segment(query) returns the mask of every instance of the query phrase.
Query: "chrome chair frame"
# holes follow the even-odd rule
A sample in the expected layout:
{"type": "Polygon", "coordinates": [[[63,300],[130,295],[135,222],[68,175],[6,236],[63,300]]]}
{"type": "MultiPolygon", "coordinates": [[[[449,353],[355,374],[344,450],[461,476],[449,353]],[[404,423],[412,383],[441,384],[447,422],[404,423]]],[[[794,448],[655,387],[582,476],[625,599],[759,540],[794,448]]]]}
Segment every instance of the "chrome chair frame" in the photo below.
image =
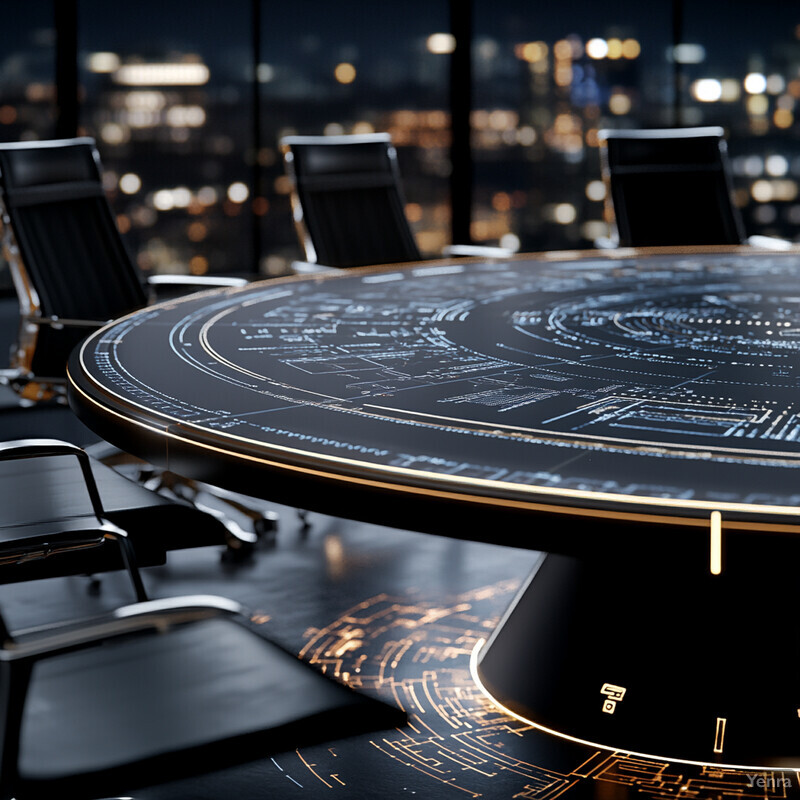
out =
{"type": "MultiPolygon", "coordinates": [[[[47,623],[13,631],[0,612],[0,800],[68,796],[105,796],[135,783],[160,783],[264,756],[264,746],[272,752],[318,742],[320,725],[345,735],[404,723],[404,714],[331,681],[255,630],[249,614],[237,601],[204,594],[150,600],[146,595],[133,546],[125,531],[108,521],[89,457],[80,447],[49,438],[0,443],[0,461],[44,458],[42,485],[54,490],[47,503],[7,504],[0,529],[0,582],[15,582],[32,563],[101,546],[109,539],[117,542],[136,594],[136,602],[86,618],[47,623]],[[52,479],[59,474],[58,457],[76,456],[89,499],[72,499],[81,478],[65,483],[52,479]],[[164,722],[158,716],[168,706],[164,722]],[[38,663],[53,662],[37,670],[38,663]]],[[[13,493],[30,476],[8,472],[3,477],[13,493]]],[[[43,568],[22,578],[31,580],[73,573],[43,568]]]]}

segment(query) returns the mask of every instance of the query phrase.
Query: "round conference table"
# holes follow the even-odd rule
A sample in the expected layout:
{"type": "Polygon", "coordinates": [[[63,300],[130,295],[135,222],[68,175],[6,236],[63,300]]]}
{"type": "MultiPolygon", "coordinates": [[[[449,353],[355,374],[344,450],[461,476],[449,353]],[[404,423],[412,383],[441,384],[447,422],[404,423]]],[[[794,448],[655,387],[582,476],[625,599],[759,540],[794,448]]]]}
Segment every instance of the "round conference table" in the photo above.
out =
{"type": "Polygon", "coordinates": [[[735,248],[554,253],[495,261],[463,260],[372,268],[261,282],[245,288],[204,292],[137,311],[91,335],[71,356],[68,373],[69,402],[83,421],[115,445],[182,475],[303,508],[449,536],[548,551],[488,642],[473,654],[474,677],[494,703],[554,735],[622,752],[732,768],[800,767],[800,629],[794,612],[800,500],[800,255],[735,248]]]}

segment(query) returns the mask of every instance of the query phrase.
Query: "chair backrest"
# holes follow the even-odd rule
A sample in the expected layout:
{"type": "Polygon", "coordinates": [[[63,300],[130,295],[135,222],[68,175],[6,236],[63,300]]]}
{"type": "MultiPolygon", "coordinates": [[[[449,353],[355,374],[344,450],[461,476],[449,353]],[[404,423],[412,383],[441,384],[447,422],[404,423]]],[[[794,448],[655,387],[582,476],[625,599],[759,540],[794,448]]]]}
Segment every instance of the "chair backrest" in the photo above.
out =
{"type": "Polygon", "coordinates": [[[421,256],[406,217],[396,153],[388,133],[361,135],[284,137],[281,141],[287,172],[293,183],[292,205],[297,230],[308,261],[341,268],[388,263],[396,263],[421,260],[421,256]]]}
{"type": "Polygon", "coordinates": [[[732,187],[723,130],[718,127],[658,130],[616,130],[600,131],[601,163],[607,190],[606,202],[615,220],[621,246],[658,246],[740,244],[744,238],[741,218],[732,201],[732,187]]]}
{"type": "MultiPolygon", "coordinates": [[[[0,197],[4,229],[4,246],[24,315],[35,317],[88,320],[112,319],[146,304],[146,294],[138,271],[126,252],[103,190],[99,157],[93,140],[89,138],[0,144],[0,197]]],[[[69,348],[86,332],[42,329],[35,345],[35,364],[27,365],[37,375],[56,375],[63,373],[69,348]]]]}

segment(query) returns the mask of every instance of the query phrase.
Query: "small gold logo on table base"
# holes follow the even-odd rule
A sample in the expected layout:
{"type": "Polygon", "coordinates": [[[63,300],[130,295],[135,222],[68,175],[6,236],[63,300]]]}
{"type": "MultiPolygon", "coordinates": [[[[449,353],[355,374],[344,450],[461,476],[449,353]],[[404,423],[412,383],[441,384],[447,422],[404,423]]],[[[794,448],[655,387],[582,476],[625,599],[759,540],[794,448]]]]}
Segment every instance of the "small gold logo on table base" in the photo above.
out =
{"type": "Polygon", "coordinates": [[[617,703],[622,701],[626,692],[626,688],[614,684],[604,683],[601,689],[601,694],[606,696],[607,698],[603,703],[602,709],[603,713],[614,714],[617,703]]]}

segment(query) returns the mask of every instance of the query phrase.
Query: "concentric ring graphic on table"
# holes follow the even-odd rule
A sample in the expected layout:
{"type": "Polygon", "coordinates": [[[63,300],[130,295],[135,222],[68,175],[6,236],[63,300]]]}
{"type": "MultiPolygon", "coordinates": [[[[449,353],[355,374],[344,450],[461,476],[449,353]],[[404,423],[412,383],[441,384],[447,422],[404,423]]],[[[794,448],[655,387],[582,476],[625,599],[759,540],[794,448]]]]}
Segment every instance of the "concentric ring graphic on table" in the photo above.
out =
{"type": "Polygon", "coordinates": [[[767,519],[791,525],[800,501],[800,258],[797,254],[719,253],[617,258],[586,258],[556,262],[528,258],[499,263],[436,263],[404,269],[357,270],[330,277],[268,281],[250,287],[162,304],[108,326],[85,342],[71,371],[72,388],[86,403],[127,414],[134,407],[139,424],[190,440],[195,432],[212,433],[226,450],[254,446],[277,462],[312,464],[351,477],[361,469],[396,486],[422,480],[429,489],[504,498],[510,502],[610,503],[652,514],[667,507],[679,515],[706,517],[713,509],[741,519],[767,519]]]}

